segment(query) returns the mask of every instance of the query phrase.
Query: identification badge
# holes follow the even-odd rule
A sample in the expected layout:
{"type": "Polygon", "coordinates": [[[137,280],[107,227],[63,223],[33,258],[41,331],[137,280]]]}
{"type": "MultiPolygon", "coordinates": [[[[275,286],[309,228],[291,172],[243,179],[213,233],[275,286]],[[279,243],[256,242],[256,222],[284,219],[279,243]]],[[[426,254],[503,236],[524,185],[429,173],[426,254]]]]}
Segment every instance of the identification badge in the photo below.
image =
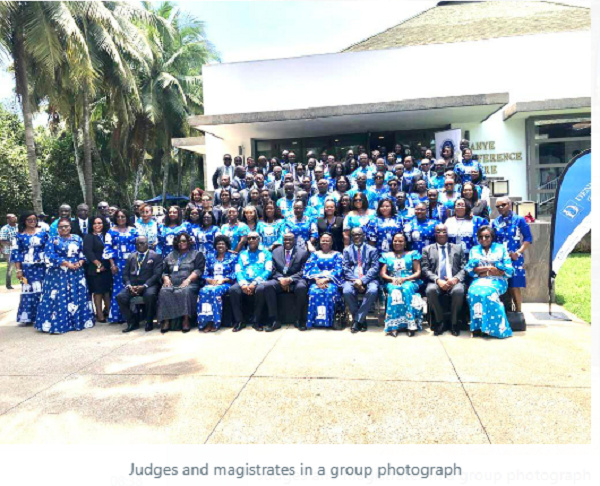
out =
{"type": "Polygon", "coordinates": [[[217,276],[222,276],[223,274],[223,265],[221,264],[215,264],[214,269],[214,275],[217,276]]]}
{"type": "Polygon", "coordinates": [[[127,251],[127,246],[125,245],[121,245],[121,251],[122,253],[126,253],[127,251]]]}
{"type": "Polygon", "coordinates": [[[288,272],[289,268],[287,265],[283,268],[283,273],[286,274],[288,272]]]}
{"type": "Polygon", "coordinates": [[[179,268],[179,265],[175,265],[173,268],[174,273],[175,272],[178,272],[179,268]]]}

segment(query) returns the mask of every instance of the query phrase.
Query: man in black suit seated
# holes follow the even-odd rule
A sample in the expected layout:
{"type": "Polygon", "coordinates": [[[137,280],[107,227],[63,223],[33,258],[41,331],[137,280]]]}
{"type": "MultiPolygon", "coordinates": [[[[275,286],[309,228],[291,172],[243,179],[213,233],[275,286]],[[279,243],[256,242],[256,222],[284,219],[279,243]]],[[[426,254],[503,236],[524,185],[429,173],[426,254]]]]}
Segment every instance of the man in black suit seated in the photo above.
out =
{"type": "Polygon", "coordinates": [[[444,309],[441,303],[441,296],[445,294],[450,296],[451,316],[451,333],[455,336],[459,336],[459,317],[464,301],[465,291],[464,284],[466,273],[464,268],[466,261],[461,245],[449,243],[448,238],[447,227],[439,223],[435,228],[435,235],[436,243],[427,246],[423,249],[422,258],[422,275],[427,283],[426,292],[428,303],[433,314],[433,325],[434,335],[442,335],[445,329],[444,316],[444,309]]]}
{"type": "Polygon", "coordinates": [[[272,252],[273,270],[273,277],[264,283],[264,301],[256,303],[261,307],[266,302],[268,313],[268,322],[265,330],[270,333],[282,326],[277,320],[277,295],[284,292],[290,292],[294,294],[298,320],[295,326],[301,330],[306,330],[308,291],[308,284],[302,277],[302,273],[309,254],[305,249],[296,246],[296,240],[293,233],[284,233],[283,238],[283,246],[276,247],[272,252]]]}
{"type": "Polygon", "coordinates": [[[145,330],[150,332],[153,328],[153,322],[156,312],[156,305],[163,267],[162,262],[162,256],[149,249],[147,237],[139,236],[136,240],[136,252],[132,253],[128,259],[123,274],[123,280],[125,287],[116,297],[122,315],[126,318],[128,325],[124,333],[130,332],[139,328],[132,320],[133,315],[130,305],[131,299],[138,296],[143,297],[147,316],[145,330]]]}

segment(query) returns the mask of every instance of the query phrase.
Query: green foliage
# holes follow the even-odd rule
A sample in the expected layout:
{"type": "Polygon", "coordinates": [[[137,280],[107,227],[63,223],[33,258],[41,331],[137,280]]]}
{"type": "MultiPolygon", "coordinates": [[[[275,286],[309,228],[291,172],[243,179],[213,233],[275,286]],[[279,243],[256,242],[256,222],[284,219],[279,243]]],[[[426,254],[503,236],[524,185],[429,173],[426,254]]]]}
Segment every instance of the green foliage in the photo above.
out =
{"type": "Polygon", "coordinates": [[[561,305],[581,319],[591,324],[591,254],[576,253],[572,253],[568,258],[561,268],[557,276],[555,283],[556,302],[561,305]]]}

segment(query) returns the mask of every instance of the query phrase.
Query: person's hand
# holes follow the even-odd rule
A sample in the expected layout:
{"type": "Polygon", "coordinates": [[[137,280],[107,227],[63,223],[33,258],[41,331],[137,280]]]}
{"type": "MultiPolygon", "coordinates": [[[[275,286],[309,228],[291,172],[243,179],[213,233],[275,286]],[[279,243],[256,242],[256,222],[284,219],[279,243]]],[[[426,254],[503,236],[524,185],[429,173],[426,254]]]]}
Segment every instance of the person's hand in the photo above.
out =
{"type": "Polygon", "coordinates": [[[255,283],[253,283],[248,286],[248,295],[250,296],[254,295],[255,291],[257,287],[257,284],[255,283]]]}
{"type": "Polygon", "coordinates": [[[446,291],[448,288],[448,281],[444,280],[440,278],[441,279],[437,279],[436,283],[442,290],[446,291]]]}
{"type": "Polygon", "coordinates": [[[180,283],[180,288],[185,288],[189,286],[190,282],[188,278],[185,278],[181,284],[180,283]]]}
{"type": "Polygon", "coordinates": [[[520,255],[518,252],[510,252],[510,256],[511,260],[515,261],[519,259],[520,255]]]}
{"type": "Polygon", "coordinates": [[[112,265],[111,267],[111,271],[113,275],[116,275],[118,272],[118,267],[116,265],[112,265]]]}
{"type": "Polygon", "coordinates": [[[163,286],[166,287],[172,287],[172,283],[170,277],[166,276],[163,279],[163,286]]]}
{"type": "Polygon", "coordinates": [[[360,290],[362,287],[362,281],[359,279],[355,279],[353,283],[353,286],[358,290],[360,290]]]}
{"type": "Polygon", "coordinates": [[[248,288],[249,288],[248,284],[245,284],[241,286],[241,289],[244,294],[249,295],[251,295],[248,292],[248,288]]]}
{"type": "Polygon", "coordinates": [[[448,290],[450,290],[460,281],[455,277],[448,280],[447,279],[447,284],[448,290]]]}
{"type": "Polygon", "coordinates": [[[135,289],[136,295],[142,295],[145,289],[146,288],[142,285],[137,286],[133,287],[135,289]]]}
{"type": "Polygon", "coordinates": [[[503,272],[497,268],[496,267],[492,267],[489,272],[490,275],[493,276],[502,276],[503,274],[503,272]]]}

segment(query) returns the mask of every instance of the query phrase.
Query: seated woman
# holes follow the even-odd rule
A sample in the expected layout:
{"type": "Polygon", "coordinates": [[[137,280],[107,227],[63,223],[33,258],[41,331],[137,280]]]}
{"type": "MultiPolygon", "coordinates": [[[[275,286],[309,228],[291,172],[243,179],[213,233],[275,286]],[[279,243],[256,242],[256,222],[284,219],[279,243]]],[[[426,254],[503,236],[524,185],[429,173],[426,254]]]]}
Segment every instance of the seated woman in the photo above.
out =
{"type": "Polygon", "coordinates": [[[466,261],[468,260],[470,251],[476,244],[477,240],[476,236],[479,228],[487,224],[487,221],[481,217],[472,215],[470,205],[464,198],[458,198],[455,203],[455,215],[447,219],[446,223],[448,234],[448,241],[462,246],[466,261]]]}
{"type": "Polygon", "coordinates": [[[468,289],[467,300],[469,304],[471,316],[471,330],[474,336],[488,335],[493,337],[504,338],[512,336],[512,331],[508,322],[504,306],[500,298],[508,289],[507,279],[514,274],[514,269],[507,251],[503,245],[495,242],[495,230],[486,224],[478,229],[477,234],[479,245],[473,247],[470,253],[468,262],[465,269],[474,280],[468,289]]]}
{"type": "Polygon", "coordinates": [[[334,322],[336,306],[340,299],[340,294],[339,290],[342,284],[343,261],[341,253],[332,250],[333,238],[331,234],[326,232],[320,235],[319,245],[320,250],[313,252],[306,263],[303,275],[310,285],[308,293],[308,315],[306,328],[299,327],[300,331],[314,327],[332,327],[334,322]]]}
{"type": "Polygon", "coordinates": [[[200,291],[197,309],[198,321],[198,329],[205,332],[217,331],[221,326],[223,302],[223,298],[235,280],[235,265],[239,256],[231,251],[231,240],[226,236],[220,234],[215,237],[214,244],[215,252],[208,254],[206,261],[206,267],[204,273],[204,279],[206,284],[200,291]]]}
{"type": "Polygon", "coordinates": [[[198,292],[202,284],[205,265],[205,259],[203,254],[193,249],[193,241],[191,236],[184,232],[175,236],[173,243],[173,251],[163,260],[163,286],[159,293],[157,319],[161,323],[161,334],[170,331],[172,320],[182,317],[182,333],[190,332],[190,316],[194,316],[196,309],[198,292]]]}
{"type": "Polygon", "coordinates": [[[45,256],[49,265],[44,279],[42,295],[35,322],[35,328],[44,332],[57,334],[94,327],[93,307],[88,290],[83,268],[85,261],[83,253],[83,242],[80,236],[71,234],[71,221],[67,217],[59,220],[57,227],[59,236],[48,241],[45,250],[45,256]]]}
{"type": "Polygon", "coordinates": [[[17,322],[22,326],[30,325],[35,322],[42,291],[42,284],[44,280],[46,269],[44,258],[44,251],[49,239],[49,233],[37,227],[38,219],[34,211],[26,211],[20,215],[17,234],[12,243],[10,260],[14,262],[17,269],[17,276],[22,284],[22,289],[19,306],[17,313],[17,322]]]}
{"type": "Polygon", "coordinates": [[[383,265],[380,271],[380,276],[385,281],[388,294],[385,321],[385,334],[396,337],[399,330],[407,329],[409,337],[415,336],[415,330],[422,330],[423,302],[418,290],[422,283],[420,279],[421,273],[421,254],[416,250],[406,251],[406,239],[403,233],[398,233],[393,236],[392,245],[393,250],[382,255],[380,261],[383,265]]]}

